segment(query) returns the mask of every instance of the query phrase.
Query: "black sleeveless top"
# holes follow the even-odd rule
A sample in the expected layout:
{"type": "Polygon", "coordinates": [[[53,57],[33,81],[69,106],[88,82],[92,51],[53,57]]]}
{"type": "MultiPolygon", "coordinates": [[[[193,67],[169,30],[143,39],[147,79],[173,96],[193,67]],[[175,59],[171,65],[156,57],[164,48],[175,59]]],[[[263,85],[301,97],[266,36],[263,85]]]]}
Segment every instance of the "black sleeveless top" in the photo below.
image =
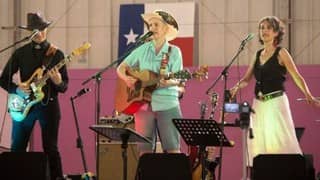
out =
{"type": "Polygon", "coordinates": [[[256,54],[256,58],[254,66],[254,75],[256,79],[255,90],[255,95],[257,96],[260,91],[264,94],[280,90],[285,90],[284,87],[284,82],[286,79],[285,75],[287,71],[285,67],[280,65],[278,60],[278,56],[279,52],[281,49],[281,47],[277,47],[273,55],[262,65],[260,63],[260,55],[263,50],[264,49],[260,49],[256,54]]]}

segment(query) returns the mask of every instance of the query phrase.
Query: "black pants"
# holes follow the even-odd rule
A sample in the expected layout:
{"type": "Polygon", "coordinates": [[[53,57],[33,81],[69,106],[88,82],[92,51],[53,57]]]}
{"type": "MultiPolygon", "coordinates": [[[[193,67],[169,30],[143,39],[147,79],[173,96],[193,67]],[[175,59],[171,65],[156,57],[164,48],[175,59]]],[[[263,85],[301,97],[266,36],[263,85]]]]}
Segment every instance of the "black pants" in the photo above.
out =
{"type": "Polygon", "coordinates": [[[62,177],[62,170],[61,159],[57,143],[60,118],[61,117],[60,112],[59,103],[57,99],[51,100],[44,104],[41,102],[33,106],[24,120],[20,122],[13,121],[11,152],[22,152],[26,151],[30,136],[36,121],[39,120],[40,125],[41,129],[42,141],[42,146],[44,151],[48,156],[50,172],[51,180],[56,180],[57,177],[62,177]]]}

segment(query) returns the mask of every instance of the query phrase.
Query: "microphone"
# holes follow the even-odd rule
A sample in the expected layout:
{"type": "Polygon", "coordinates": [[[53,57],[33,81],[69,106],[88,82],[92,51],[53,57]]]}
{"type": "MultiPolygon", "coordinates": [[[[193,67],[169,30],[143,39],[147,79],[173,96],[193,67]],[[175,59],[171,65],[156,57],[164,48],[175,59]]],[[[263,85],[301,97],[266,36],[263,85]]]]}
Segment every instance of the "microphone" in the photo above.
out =
{"type": "Polygon", "coordinates": [[[146,40],[154,34],[152,33],[154,32],[150,31],[145,34],[139,37],[137,41],[135,42],[140,43],[143,42],[141,43],[148,41],[146,40]]]}
{"type": "Polygon", "coordinates": [[[243,42],[240,44],[245,44],[249,41],[254,38],[255,34],[253,33],[249,33],[245,39],[241,41],[243,42]]]}
{"type": "Polygon", "coordinates": [[[76,96],[72,97],[72,99],[75,99],[85,94],[91,90],[88,88],[84,88],[79,91],[78,92],[76,96]]]}
{"type": "Polygon", "coordinates": [[[33,33],[29,36],[28,35],[28,40],[32,40],[40,31],[37,29],[35,29],[31,32],[33,33]]]}

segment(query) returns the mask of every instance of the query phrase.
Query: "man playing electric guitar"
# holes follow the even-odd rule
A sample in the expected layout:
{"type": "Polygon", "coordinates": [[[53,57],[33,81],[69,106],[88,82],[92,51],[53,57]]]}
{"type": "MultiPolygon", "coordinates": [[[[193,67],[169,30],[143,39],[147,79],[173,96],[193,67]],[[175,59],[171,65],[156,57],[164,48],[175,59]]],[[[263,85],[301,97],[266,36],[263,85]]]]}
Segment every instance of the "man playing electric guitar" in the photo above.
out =
{"type": "Polygon", "coordinates": [[[43,97],[39,97],[42,100],[32,106],[22,121],[16,121],[13,116],[11,151],[16,152],[22,152],[26,151],[27,145],[36,120],[38,120],[41,127],[43,148],[49,159],[49,163],[50,175],[52,180],[62,179],[63,175],[60,154],[58,148],[58,133],[60,117],[60,109],[58,99],[58,93],[62,93],[67,90],[68,80],[67,70],[65,65],[58,69],[55,65],[65,58],[63,52],[55,47],[47,41],[47,28],[51,23],[43,18],[40,13],[27,13],[27,26],[22,26],[20,27],[29,31],[33,31],[33,36],[30,38],[32,41],[15,50],[11,57],[7,63],[0,78],[0,86],[11,94],[18,94],[27,98],[31,96],[38,99],[38,89],[33,82],[42,76],[41,72],[45,72],[48,76],[48,81],[44,82],[45,84],[41,90],[43,93],[43,97]],[[13,75],[19,71],[21,83],[13,83],[13,75]]]}

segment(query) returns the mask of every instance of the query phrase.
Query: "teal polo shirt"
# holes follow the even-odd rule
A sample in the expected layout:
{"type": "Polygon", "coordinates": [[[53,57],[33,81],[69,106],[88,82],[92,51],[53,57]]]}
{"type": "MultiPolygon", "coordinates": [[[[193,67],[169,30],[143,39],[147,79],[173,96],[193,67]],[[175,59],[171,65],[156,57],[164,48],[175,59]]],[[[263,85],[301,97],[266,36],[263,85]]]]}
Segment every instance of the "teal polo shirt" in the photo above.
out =
{"type": "MultiPolygon", "coordinates": [[[[169,43],[165,41],[165,43],[157,55],[155,51],[154,41],[150,41],[142,45],[132,52],[124,61],[131,67],[136,67],[142,70],[148,70],[159,74],[162,58],[165,53],[168,53],[169,43]]],[[[178,92],[178,86],[169,86],[171,87],[160,88],[156,89],[152,94],[151,106],[153,111],[162,111],[170,109],[179,105],[178,92]]],[[[183,64],[181,52],[180,48],[176,46],[170,44],[171,50],[169,57],[169,61],[166,70],[174,73],[183,70],[183,64]]]]}

